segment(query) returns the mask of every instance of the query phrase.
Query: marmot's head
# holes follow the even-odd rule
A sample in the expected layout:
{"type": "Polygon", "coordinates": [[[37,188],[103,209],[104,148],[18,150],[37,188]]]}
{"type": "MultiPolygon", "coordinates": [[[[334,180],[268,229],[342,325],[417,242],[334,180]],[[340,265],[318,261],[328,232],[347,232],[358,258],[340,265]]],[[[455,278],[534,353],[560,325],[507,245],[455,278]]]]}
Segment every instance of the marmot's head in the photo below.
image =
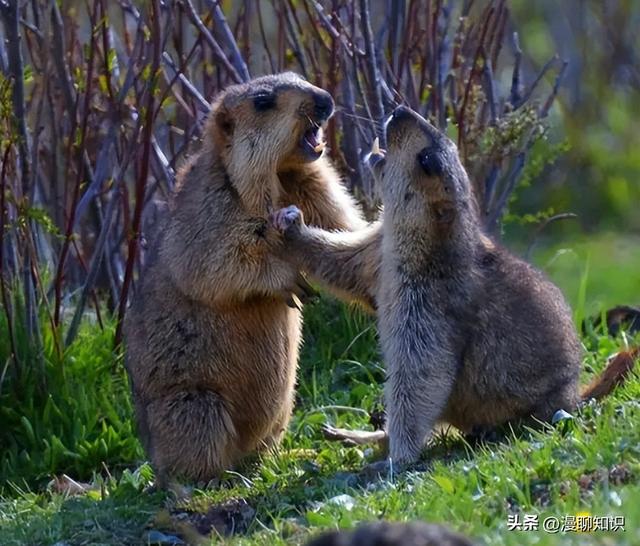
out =
{"type": "Polygon", "coordinates": [[[288,72],[256,78],[243,84],[230,86],[219,95],[214,102],[209,122],[209,132],[213,138],[215,148],[228,167],[246,169],[252,173],[273,172],[316,160],[322,155],[324,148],[323,130],[334,111],[334,103],[329,93],[309,83],[295,73],[288,72]]]}
{"type": "Polygon", "coordinates": [[[387,151],[374,149],[370,155],[369,163],[381,189],[386,216],[397,217],[404,224],[411,223],[415,227],[427,228],[431,226],[437,227],[439,231],[454,223],[460,212],[470,207],[471,193],[468,177],[461,164],[455,144],[426,120],[411,109],[402,106],[396,108],[386,123],[387,151]]]}

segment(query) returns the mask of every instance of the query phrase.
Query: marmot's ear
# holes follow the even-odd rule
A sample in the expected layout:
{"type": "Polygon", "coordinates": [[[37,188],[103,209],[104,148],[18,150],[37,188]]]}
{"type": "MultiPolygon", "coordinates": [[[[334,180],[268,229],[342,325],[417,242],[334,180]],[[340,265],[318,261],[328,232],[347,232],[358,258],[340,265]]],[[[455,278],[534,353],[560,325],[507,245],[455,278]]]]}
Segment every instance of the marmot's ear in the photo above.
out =
{"type": "Polygon", "coordinates": [[[218,129],[222,135],[227,136],[231,136],[233,132],[234,126],[232,118],[230,113],[224,105],[225,104],[220,104],[214,115],[215,119],[215,124],[218,129]]]}

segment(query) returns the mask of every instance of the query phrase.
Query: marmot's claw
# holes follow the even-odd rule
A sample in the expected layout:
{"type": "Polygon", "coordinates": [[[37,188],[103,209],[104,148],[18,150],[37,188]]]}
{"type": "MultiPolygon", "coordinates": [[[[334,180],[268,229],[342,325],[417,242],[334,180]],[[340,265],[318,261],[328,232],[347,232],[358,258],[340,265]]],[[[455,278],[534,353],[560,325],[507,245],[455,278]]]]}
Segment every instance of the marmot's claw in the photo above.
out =
{"type": "Polygon", "coordinates": [[[302,273],[299,273],[296,282],[296,286],[295,295],[299,298],[302,303],[310,303],[315,300],[319,297],[319,293],[314,287],[310,285],[305,277],[302,273]]]}
{"type": "Polygon", "coordinates": [[[288,306],[302,311],[303,304],[312,303],[318,298],[319,292],[310,285],[302,273],[298,273],[297,277],[296,277],[294,286],[287,292],[284,299],[288,306]]]}
{"type": "Polygon", "coordinates": [[[302,311],[303,304],[300,300],[296,295],[292,293],[287,297],[286,302],[287,306],[293,309],[298,309],[296,310],[302,311]]]}
{"type": "Polygon", "coordinates": [[[303,222],[303,215],[301,210],[294,205],[289,206],[278,210],[269,215],[269,221],[274,228],[282,233],[284,233],[289,230],[292,226],[301,225],[303,222]]]}

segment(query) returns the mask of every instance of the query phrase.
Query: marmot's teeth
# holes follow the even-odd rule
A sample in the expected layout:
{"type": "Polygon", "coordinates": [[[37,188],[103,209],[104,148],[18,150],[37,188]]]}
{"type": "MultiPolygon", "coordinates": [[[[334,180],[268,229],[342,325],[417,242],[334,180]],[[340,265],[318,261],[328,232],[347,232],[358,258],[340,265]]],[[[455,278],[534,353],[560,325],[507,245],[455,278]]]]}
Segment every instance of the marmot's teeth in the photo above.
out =
{"type": "Polygon", "coordinates": [[[372,146],[371,153],[375,155],[381,155],[381,151],[379,143],[379,137],[376,137],[373,142],[372,146]]]}
{"type": "Polygon", "coordinates": [[[313,148],[314,152],[318,153],[324,150],[325,146],[325,144],[324,142],[320,142],[313,148]]]}

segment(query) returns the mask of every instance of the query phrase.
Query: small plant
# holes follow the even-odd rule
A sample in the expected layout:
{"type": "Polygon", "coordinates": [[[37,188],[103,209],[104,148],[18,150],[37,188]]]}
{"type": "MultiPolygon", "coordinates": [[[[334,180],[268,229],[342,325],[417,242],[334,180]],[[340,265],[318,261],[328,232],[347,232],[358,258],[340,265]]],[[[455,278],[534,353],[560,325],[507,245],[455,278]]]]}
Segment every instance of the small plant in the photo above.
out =
{"type": "MultiPolygon", "coordinates": [[[[21,330],[16,331],[22,362],[19,375],[15,371],[5,374],[0,397],[0,446],[0,482],[25,480],[33,484],[41,484],[57,474],[67,473],[79,479],[87,479],[107,465],[112,469],[142,458],[142,451],[135,433],[126,375],[121,360],[112,349],[113,324],[107,324],[103,330],[95,324],[85,323],[76,341],[66,348],[62,358],[55,350],[52,333],[44,318],[41,325],[44,335],[43,351],[39,355],[21,330]]],[[[5,342],[0,347],[0,361],[7,362],[10,348],[5,342]]],[[[0,340],[7,340],[6,321],[0,320],[0,340]]]]}

